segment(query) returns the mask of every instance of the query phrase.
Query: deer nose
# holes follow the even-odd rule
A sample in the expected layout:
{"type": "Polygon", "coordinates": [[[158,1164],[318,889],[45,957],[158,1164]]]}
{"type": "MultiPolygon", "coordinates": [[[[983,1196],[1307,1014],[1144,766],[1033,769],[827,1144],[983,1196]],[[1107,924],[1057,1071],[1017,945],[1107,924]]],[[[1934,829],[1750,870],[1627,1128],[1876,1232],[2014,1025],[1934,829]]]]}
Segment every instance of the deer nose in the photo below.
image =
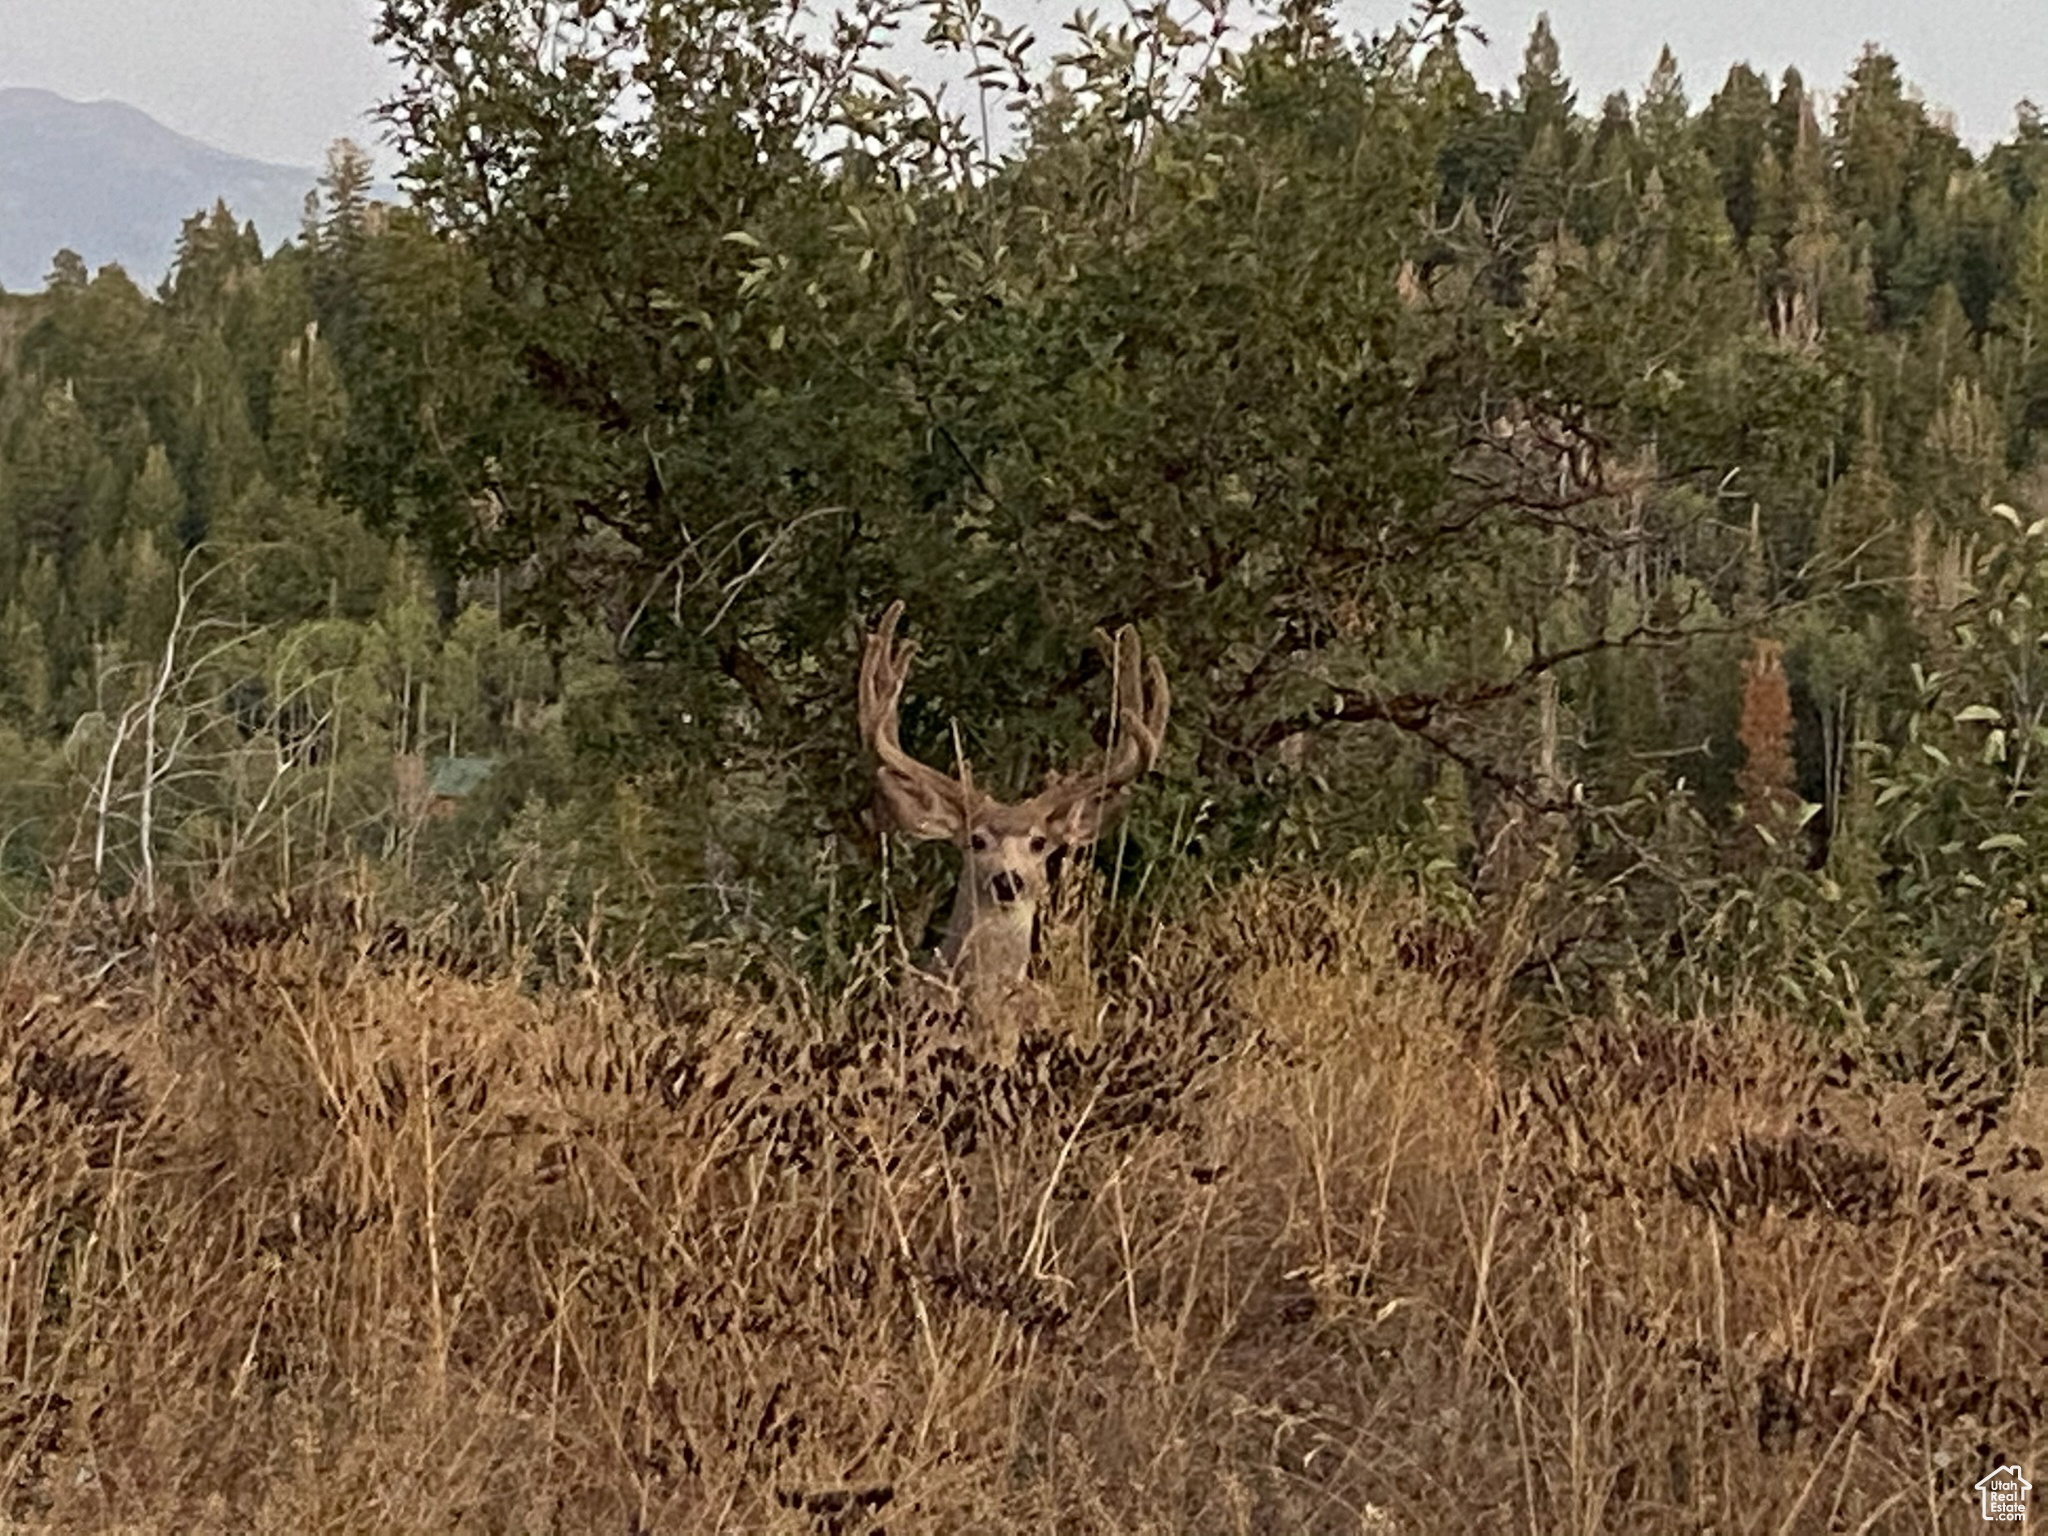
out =
{"type": "Polygon", "coordinates": [[[998,901],[1005,903],[1016,902],[1023,893],[1023,883],[1020,877],[1011,871],[1000,871],[992,877],[991,888],[998,901]]]}

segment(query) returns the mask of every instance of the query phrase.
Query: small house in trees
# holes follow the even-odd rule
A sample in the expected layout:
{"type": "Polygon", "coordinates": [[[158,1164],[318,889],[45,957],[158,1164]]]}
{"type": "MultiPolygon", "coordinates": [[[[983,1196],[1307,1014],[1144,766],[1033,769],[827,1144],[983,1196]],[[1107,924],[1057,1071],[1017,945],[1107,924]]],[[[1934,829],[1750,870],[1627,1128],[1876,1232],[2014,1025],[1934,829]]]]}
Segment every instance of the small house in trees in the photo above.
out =
{"type": "Polygon", "coordinates": [[[453,816],[464,801],[490,779],[499,765],[497,758],[486,756],[445,756],[428,759],[420,753],[399,753],[394,760],[394,777],[397,805],[402,818],[412,821],[453,816]]]}

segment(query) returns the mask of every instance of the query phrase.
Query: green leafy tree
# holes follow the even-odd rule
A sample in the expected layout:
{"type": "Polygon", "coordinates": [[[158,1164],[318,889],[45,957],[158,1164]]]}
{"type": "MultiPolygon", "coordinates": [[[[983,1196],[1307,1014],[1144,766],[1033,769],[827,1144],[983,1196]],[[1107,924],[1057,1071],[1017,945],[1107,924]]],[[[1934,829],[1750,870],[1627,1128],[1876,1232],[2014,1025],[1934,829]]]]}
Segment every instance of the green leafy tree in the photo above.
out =
{"type": "Polygon", "coordinates": [[[2039,779],[2048,741],[2048,685],[2039,663],[2040,613],[2048,597],[2041,546],[2048,523],[2024,524],[2015,508],[2002,503],[1983,519],[1995,532],[1975,591],[1957,612],[1956,645],[1946,670],[1916,674],[1919,690],[1903,739],[1872,776],[1884,855],[1894,872],[1895,936],[1904,952],[1888,960],[1901,969],[1928,963],[1969,1020],[2021,1059],[2034,1060],[2042,1043],[2035,1035],[2048,975],[2048,958],[2032,915],[2032,896],[2042,878],[2039,779]]]}

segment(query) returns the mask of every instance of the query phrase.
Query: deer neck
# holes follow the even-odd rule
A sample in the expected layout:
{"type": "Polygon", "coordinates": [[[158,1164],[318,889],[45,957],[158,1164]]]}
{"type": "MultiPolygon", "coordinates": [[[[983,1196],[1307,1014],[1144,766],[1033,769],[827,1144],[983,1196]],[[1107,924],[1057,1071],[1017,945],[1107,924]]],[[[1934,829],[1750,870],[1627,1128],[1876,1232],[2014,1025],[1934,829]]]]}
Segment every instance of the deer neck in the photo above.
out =
{"type": "Polygon", "coordinates": [[[1037,906],[1032,900],[1001,903],[980,901],[976,885],[964,881],[958,888],[940,956],[956,978],[1000,981],[1023,980],[1028,971],[1034,948],[1037,906]]]}

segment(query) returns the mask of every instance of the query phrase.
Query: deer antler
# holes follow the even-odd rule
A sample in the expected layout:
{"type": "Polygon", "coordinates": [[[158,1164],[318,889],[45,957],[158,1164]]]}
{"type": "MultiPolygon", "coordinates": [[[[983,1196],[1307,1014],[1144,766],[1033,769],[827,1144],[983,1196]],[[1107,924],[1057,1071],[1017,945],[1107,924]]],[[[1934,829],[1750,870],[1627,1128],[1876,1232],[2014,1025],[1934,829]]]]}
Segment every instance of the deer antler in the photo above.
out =
{"type": "Polygon", "coordinates": [[[973,791],[963,779],[947,775],[911,757],[900,745],[897,726],[900,697],[916,648],[914,641],[897,642],[895,632],[905,604],[899,599],[888,607],[876,629],[866,638],[859,678],[858,713],[861,737],[876,758],[877,802],[882,812],[897,829],[917,838],[944,839],[957,835],[968,819],[973,791]]]}
{"type": "Polygon", "coordinates": [[[1120,806],[1131,783],[1158,764],[1172,699],[1164,670],[1157,658],[1144,656],[1137,630],[1125,625],[1113,639],[1098,629],[1096,641],[1112,660],[1116,698],[1111,745],[1099,759],[1073,774],[1052,778],[1032,803],[1070,844],[1091,841],[1120,806]]]}

